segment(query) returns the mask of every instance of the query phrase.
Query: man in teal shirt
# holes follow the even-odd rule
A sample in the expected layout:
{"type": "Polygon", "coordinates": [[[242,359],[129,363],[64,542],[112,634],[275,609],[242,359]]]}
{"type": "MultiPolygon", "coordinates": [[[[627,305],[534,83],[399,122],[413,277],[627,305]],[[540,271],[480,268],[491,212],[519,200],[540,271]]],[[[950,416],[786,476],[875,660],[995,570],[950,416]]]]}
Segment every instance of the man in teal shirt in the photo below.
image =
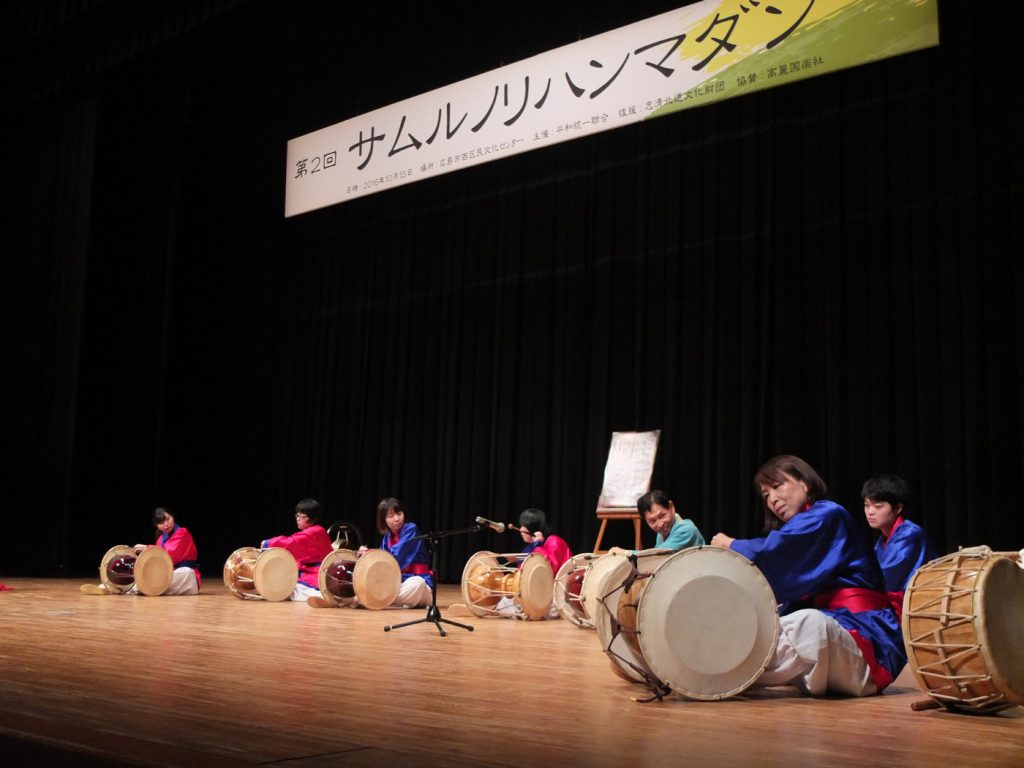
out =
{"type": "MultiPolygon", "coordinates": [[[[674,504],[662,490],[652,490],[640,497],[637,502],[638,511],[642,514],[648,526],[657,533],[655,549],[678,550],[705,544],[705,540],[697,527],[691,520],[682,518],[676,511],[674,504]]],[[[614,546],[609,552],[627,554],[627,551],[614,546]]]]}

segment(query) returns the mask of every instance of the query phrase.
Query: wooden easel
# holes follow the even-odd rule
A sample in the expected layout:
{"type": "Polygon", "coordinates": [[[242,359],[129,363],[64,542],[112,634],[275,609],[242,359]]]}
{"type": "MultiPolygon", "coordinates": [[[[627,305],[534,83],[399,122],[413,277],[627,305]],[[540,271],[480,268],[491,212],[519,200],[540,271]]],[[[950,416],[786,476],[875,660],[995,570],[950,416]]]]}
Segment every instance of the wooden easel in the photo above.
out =
{"type": "Polygon", "coordinates": [[[661,430],[644,432],[613,432],[605,469],[603,487],[598,501],[596,513],[601,523],[593,550],[594,554],[601,554],[601,543],[609,520],[632,520],[634,529],[635,549],[642,549],[641,516],[636,505],[637,499],[649,490],[661,430]]]}

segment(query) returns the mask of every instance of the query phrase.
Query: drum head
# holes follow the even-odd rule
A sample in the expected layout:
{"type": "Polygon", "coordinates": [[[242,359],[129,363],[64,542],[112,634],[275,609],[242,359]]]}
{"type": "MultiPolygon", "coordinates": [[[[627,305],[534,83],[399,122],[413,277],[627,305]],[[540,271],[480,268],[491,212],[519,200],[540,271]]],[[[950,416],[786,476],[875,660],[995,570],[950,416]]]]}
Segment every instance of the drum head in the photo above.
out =
{"type": "Polygon", "coordinates": [[[170,554],[160,546],[150,546],[143,550],[137,557],[135,568],[135,581],[139,593],[149,596],[161,595],[167,590],[171,583],[174,567],[170,554]]]}
{"type": "Polygon", "coordinates": [[[101,560],[99,568],[100,581],[110,592],[128,592],[134,584],[134,564],[136,556],[134,548],[126,545],[116,545],[108,550],[101,560]],[[119,559],[124,559],[123,565],[113,563],[119,559]]]}
{"type": "Polygon", "coordinates": [[[236,550],[226,559],[223,570],[223,579],[225,587],[240,598],[256,598],[255,585],[252,579],[252,571],[261,553],[260,549],[253,547],[243,547],[236,550]]]}
{"type": "Polygon", "coordinates": [[[555,577],[554,590],[554,599],[556,607],[563,618],[580,627],[593,628],[593,624],[589,619],[582,601],[582,589],[588,565],[596,556],[590,553],[584,553],[572,557],[561,566],[555,577]]]}
{"type": "Polygon", "coordinates": [[[708,547],[687,549],[670,556],[654,572],[639,602],[637,618],[639,644],[648,666],[655,676],[676,692],[693,699],[716,700],[739,694],[756,680],[774,654],[779,625],[774,594],[763,574],[746,558],[727,549],[708,547]]]}
{"type": "Polygon", "coordinates": [[[398,595],[402,580],[401,569],[393,555],[383,549],[373,549],[364,553],[355,566],[353,581],[355,593],[361,605],[369,609],[378,610],[389,607],[398,595]]]}
{"type": "MultiPolygon", "coordinates": [[[[620,602],[625,595],[625,583],[632,570],[632,563],[627,555],[615,555],[604,568],[599,571],[592,586],[584,581],[584,590],[590,589],[597,594],[592,620],[597,631],[601,646],[611,659],[613,672],[629,682],[643,683],[645,679],[640,670],[648,670],[647,665],[635,644],[628,642],[627,637],[619,632],[619,622],[618,615],[620,602]]],[[[636,568],[641,573],[649,574],[656,570],[672,553],[662,550],[648,550],[638,554],[636,568]]]]}
{"type": "Polygon", "coordinates": [[[253,572],[253,579],[256,591],[260,597],[268,601],[277,602],[287,600],[295,589],[298,578],[298,566],[294,557],[288,550],[278,547],[273,547],[262,551],[257,560],[253,572]]]}
{"type": "Polygon", "coordinates": [[[318,587],[323,598],[336,607],[353,605],[355,598],[355,592],[353,582],[353,574],[358,558],[354,551],[346,549],[337,549],[328,554],[322,562],[318,576],[318,587]]]}
{"type": "Polygon", "coordinates": [[[1024,706],[1024,644],[1020,641],[1024,634],[1024,570],[1013,559],[997,556],[989,562],[985,572],[979,580],[977,601],[978,621],[978,637],[981,654],[992,676],[992,682],[998,690],[1005,694],[1007,700],[1024,706]]]}
{"type": "Polygon", "coordinates": [[[542,619],[547,615],[553,599],[554,577],[549,561],[541,554],[534,552],[527,556],[520,569],[518,596],[521,608],[526,617],[530,619],[542,619]]]}
{"type": "Polygon", "coordinates": [[[491,591],[481,586],[487,574],[503,568],[498,564],[496,553],[488,551],[480,551],[472,555],[464,567],[461,583],[461,591],[463,599],[467,607],[475,616],[480,617],[494,615],[492,608],[498,601],[500,597],[491,598],[491,591]]]}
{"type": "MultiPolygon", "coordinates": [[[[582,592],[582,598],[583,606],[590,621],[596,625],[596,620],[599,600],[612,588],[604,583],[610,571],[622,568],[625,563],[628,570],[628,561],[626,555],[606,553],[591,561],[585,574],[582,592]]],[[[623,576],[618,580],[621,584],[623,576]]]]}

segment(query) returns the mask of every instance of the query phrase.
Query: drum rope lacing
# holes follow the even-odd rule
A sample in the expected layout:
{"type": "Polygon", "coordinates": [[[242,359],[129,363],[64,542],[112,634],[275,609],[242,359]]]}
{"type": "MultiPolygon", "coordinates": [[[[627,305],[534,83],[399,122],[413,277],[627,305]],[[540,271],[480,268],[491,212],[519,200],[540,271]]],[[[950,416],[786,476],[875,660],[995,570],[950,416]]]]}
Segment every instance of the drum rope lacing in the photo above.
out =
{"type": "MultiPolygon", "coordinates": [[[[932,628],[921,634],[910,638],[907,643],[910,648],[934,651],[938,657],[933,661],[919,664],[918,673],[949,682],[962,692],[969,690],[970,686],[979,683],[992,683],[992,674],[953,674],[948,671],[952,663],[957,663],[980,652],[981,643],[964,643],[942,642],[939,638],[939,632],[974,623],[975,615],[951,611],[953,601],[960,598],[973,598],[978,591],[976,587],[956,587],[956,580],[959,575],[971,572],[963,568],[963,559],[974,559],[968,554],[952,558],[950,566],[934,569],[946,578],[912,588],[915,594],[938,593],[913,611],[915,617],[937,620],[942,626],[938,629],[932,628]]],[[[938,701],[945,703],[973,706],[995,704],[1006,698],[1004,692],[994,692],[967,698],[942,693],[936,690],[927,690],[928,694],[938,701]]],[[[971,576],[976,577],[979,571],[975,571],[971,576]]]]}
{"type": "Polygon", "coordinates": [[[635,700],[639,703],[661,702],[671,693],[672,689],[646,669],[639,667],[610,648],[620,633],[640,636],[639,630],[633,630],[622,627],[617,618],[618,601],[616,601],[616,611],[612,610],[606,601],[610,596],[622,592],[628,591],[636,581],[649,578],[654,574],[639,572],[636,563],[636,555],[631,555],[629,559],[630,565],[630,571],[623,583],[599,599],[608,612],[611,624],[611,639],[605,652],[619,660],[643,678],[643,683],[651,692],[652,696],[635,700]]]}

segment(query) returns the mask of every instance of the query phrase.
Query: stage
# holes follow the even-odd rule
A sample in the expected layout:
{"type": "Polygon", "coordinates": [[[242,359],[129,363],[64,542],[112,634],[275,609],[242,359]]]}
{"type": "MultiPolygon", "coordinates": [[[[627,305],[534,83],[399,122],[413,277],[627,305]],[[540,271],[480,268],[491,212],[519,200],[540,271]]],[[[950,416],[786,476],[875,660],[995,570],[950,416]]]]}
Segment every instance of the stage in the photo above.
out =
{"type": "MultiPolygon", "coordinates": [[[[1024,761],[1024,708],[1016,707],[992,716],[970,716],[939,710],[912,712],[910,704],[924,698],[908,669],[884,695],[861,699],[808,699],[775,689],[715,703],[674,699],[642,705],[631,698],[645,693],[615,676],[595,634],[563,620],[536,622],[450,616],[474,627],[472,632],[448,625],[446,638],[430,623],[384,632],[384,626],[423,617],[424,610],[313,609],[304,604],[241,601],[226,591],[219,579],[209,575],[197,597],[86,596],[79,593],[80,579],[3,579],[13,591],[0,593],[0,746],[7,766],[268,766],[298,768],[333,766],[662,766],[666,765],[909,766],[1013,766],[1024,761]]],[[[457,585],[439,588],[441,611],[461,599],[457,585]]]]}

